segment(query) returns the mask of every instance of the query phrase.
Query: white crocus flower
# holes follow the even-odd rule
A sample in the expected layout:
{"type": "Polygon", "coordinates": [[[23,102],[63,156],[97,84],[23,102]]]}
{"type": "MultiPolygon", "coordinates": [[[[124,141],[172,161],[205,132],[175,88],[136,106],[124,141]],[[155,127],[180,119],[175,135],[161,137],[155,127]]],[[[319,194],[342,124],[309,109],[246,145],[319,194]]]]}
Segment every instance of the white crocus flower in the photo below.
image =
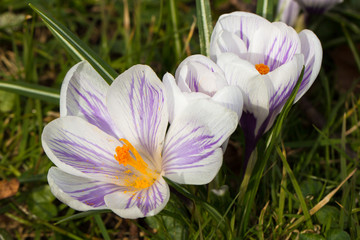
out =
{"type": "Polygon", "coordinates": [[[175,78],[169,73],[164,75],[163,80],[164,84],[167,89],[168,97],[169,101],[170,121],[178,114],[189,104],[196,104],[197,99],[210,99],[215,102],[222,105],[227,108],[235,111],[240,119],[242,112],[243,104],[242,93],[239,87],[229,86],[229,85],[222,70],[210,59],[202,55],[192,55],[183,60],[177,69],[175,74],[175,78]]]}
{"type": "Polygon", "coordinates": [[[155,215],[164,208],[169,199],[169,188],[163,177],[164,176],[180,184],[206,184],[214,178],[221,166],[223,154],[221,146],[235,129],[238,123],[236,113],[205,99],[201,99],[196,104],[187,106],[182,113],[176,116],[168,129],[167,95],[163,84],[149,66],[137,65],[124,72],[109,86],[87,62],[80,62],[69,71],[63,83],[60,98],[60,118],[53,121],[44,128],[42,139],[43,148],[50,159],[56,166],[49,169],[48,180],[52,193],[65,204],[79,211],[102,209],[109,209],[124,218],[136,218],[155,215]]]}
{"type": "Polygon", "coordinates": [[[235,12],[220,16],[211,37],[210,50],[211,57],[223,71],[229,84],[240,87],[244,97],[244,109],[241,117],[240,124],[244,132],[246,143],[246,149],[245,158],[248,159],[258,140],[273,124],[276,117],[280,112],[295,86],[304,65],[305,67],[304,77],[295,101],[299,100],[311,86],[319,72],[322,59],[322,49],[320,41],[312,31],[304,30],[298,34],[294,29],[281,22],[271,22],[255,14],[244,12],[235,12]]]}

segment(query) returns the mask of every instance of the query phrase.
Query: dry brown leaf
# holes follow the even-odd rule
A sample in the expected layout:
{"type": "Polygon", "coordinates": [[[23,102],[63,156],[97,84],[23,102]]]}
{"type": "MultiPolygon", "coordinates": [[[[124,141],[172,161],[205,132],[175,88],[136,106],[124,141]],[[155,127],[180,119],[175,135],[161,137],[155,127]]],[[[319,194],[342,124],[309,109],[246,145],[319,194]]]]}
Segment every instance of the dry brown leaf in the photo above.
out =
{"type": "Polygon", "coordinates": [[[16,179],[14,178],[9,181],[7,180],[1,180],[0,183],[0,200],[6,198],[13,196],[16,194],[19,188],[19,181],[16,179]]]}

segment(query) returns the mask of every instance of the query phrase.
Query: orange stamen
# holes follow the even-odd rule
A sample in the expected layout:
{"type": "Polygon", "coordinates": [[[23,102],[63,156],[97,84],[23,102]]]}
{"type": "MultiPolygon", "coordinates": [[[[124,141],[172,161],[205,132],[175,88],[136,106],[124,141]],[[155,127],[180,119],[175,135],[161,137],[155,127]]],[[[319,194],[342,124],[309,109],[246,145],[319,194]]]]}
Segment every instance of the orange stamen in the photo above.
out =
{"type": "Polygon", "coordinates": [[[147,188],[151,186],[158,177],[158,173],[148,167],[148,164],[143,160],[141,156],[137,151],[130,143],[130,142],[125,139],[119,139],[125,144],[122,146],[117,146],[115,150],[116,154],[114,154],[114,158],[118,161],[120,165],[127,166],[130,168],[123,172],[129,175],[125,179],[125,185],[134,189],[135,190],[139,190],[147,188]]]}
{"type": "Polygon", "coordinates": [[[268,66],[264,64],[260,63],[262,64],[255,64],[256,71],[257,70],[261,75],[265,75],[265,74],[269,73],[270,70],[268,66]]]}

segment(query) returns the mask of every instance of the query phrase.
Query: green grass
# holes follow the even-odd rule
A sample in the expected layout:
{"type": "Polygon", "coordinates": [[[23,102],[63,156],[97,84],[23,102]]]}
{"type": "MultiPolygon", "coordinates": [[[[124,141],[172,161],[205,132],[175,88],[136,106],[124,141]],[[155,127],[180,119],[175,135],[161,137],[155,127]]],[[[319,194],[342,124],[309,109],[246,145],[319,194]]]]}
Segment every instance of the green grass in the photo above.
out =
{"type": "MultiPolygon", "coordinates": [[[[20,187],[16,194],[8,198],[0,199],[0,236],[6,239],[120,239],[133,237],[159,239],[285,239],[360,239],[359,210],[360,178],[357,172],[339,188],[337,188],[358,166],[360,147],[360,108],[359,81],[360,7],[357,1],[346,1],[327,14],[313,20],[308,27],[318,35],[324,47],[324,57],[321,71],[310,91],[291,109],[282,126],[279,141],[269,155],[263,172],[258,172],[262,177],[252,206],[247,210],[249,224],[241,226],[244,207],[250,206],[247,202],[239,203],[240,175],[234,167],[241,158],[244,146],[241,130],[237,130],[229,144],[226,163],[212,183],[206,186],[184,186],[171,183],[172,193],[169,203],[163,211],[156,216],[137,220],[125,220],[108,211],[79,213],[56,200],[50,192],[46,179],[47,171],[52,164],[42,150],[40,137],[44,125],[58,117],[58,106],[56,100],[64,75],[77,61],[53,35],[34,11],[23,1],[3,0],[0,6],[0,17],[10,13],[12,17],[11,21],[0,21],[0,85],[14,81],[18,86],[30,86],[39,91],[51,89],[51,97],[30,98],[18,89],[13,93],[0,90],[0,179],[19,179],[20,187]],[[223,189],[223,195],[216,195],[213,190],[223,189]]],[[[194,24],[198,23],[195,1],[136,0],[132,1],[62,1],[58,0],[44,1],[31,1],[35,6],[40,7],[72,32],[112,68],[119,73],[138,63],[150,65],[160,77],[166,72],[174,73],[178,65],[187,55],[201,53],[198,31],[194,24]]],[[[212,1],[213,24],[220,14],[235,10],[235,5],[225,0],[212,1]]],[[[244,6],[253,9],[246,0],[244,6]]]]}

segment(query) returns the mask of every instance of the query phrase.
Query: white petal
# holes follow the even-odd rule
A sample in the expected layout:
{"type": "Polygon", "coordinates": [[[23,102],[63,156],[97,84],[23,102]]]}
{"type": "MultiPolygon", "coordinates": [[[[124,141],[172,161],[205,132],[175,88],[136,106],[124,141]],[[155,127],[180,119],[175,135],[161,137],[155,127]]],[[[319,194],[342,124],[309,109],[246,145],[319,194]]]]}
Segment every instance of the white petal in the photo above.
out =
{"type": "Polygon", "coordinates": [[[227,86],[222,89],[215,94],[212,98],[215,102],[219,103],[223,106],[237,113],[238,117],[238,121],[241,117],[241,116],[243,109],[243,98],[242,93],[240,88],[236,86],[227,86]]]}
{"type": "Polygon", "coordinates": [[[180,65],[176,71],[175,78],[176,76],[176,81],[181,91],[186,92],[201,92],[210,96],[214,95],[216,91],[222,88],[227,85],[224,75],[222,71],[213,61],[206,57],[201,55],[194,55],[185,59],[180,65]]]}
{"type": "Polygon", "coordinates": [[[106,204],[110,209],[121,217],[126,218],[134,219],[148,216],[152,216],[160,212],[166,205],[168,201],[170,196],[170,192],[169,188],[167,184],[162,177],[158,177],[160,178],[151,186],[138,192],[116,192],[112,194],[105,196],[105,200],[106,204]]]}
{"type": "Polygon", "coordinates": [[[117,139],[107,134],[97,127],[87,122],[81,118],[72,116],[67,116],[54,120],[45,126],[42,136],[42,145],[47,155],[54,164],[62,170],[71,174],[83,177],[94,177],[98,180],[102,180],[112,182],[125,168],[120,166],[114,157],[116,146],[123,146],[117,139]]]}
{"type": "Polygon", "coordinates": [[[120,75],[113,83],[110,87],[107,97],[107,104],[109,112],[114,121],[125,137],[137,150],[151,160],[156,169],[159,167],[160,155],[165,134],[168,122],[168,113],[165,93],[163,84],[150,67],[143,65],[135,65],[120,75]]]}
{"type": "Polygon", "coordinates": [[[263,64],[267,65],[270,69],[272,71],[286,62],[291,61],[294,55],[300,53],[301,48],[300,41],[298,35],[294,29],[281,22],[275,22],[270,25],[259,28],[257,32],[254,34],[252,42],[250,43],[249,52],[251,54],[249,60],[254,64],[263,64]]]}
{"type": "Polygon", "coordinates": [[[218,55],[222,54],[223,53],[230,52],[242,57],[247,53],[247,47],[244,42],[240,37],[233,33],[225,31],[223,31],[215,38],[213,38],[217,40],[211,45],[211,57],[216,61],[218,55]]]}
{"type": "MultiPolygon", "coordinates": [[[[255,32],[262,26],[267,26],[271,23],[264,18],[263,18],[255,14],[244,12],[232,12],[234,13],[221,15],[214,28],[213,33],[211,39],[211,48],[216,41],[219,36],[219,32],[224,31],[228,32],[233,33],[239,37],[244,42],[246,47],[248,48],[255,32]]],[[[209,50],[212,52],[212,49],[209,50]]]]}
{"type": "Polygon", "coordinates": [[[301,43],[301,51],[304,55],[305,61],[305,68],[304,77],[298,93],[296,97],[295,102],[299,100],[307,91],[311,86],[315,80],[319,73],[322,61],[322,57],[323,53],[322,48],[320,41],[317,37],[312,31],[308,30],[303,30],[299,35],[301,43]]]}
{"type": "Polygon", "coordinates": [[[48,180],[51,190],[55,197],[65,204],[76,210],[81,211],[93,210],[100,209],[107,209],[104,200],[104,196],[113,192],[122,191],[122,188],[116,185],[97,181],[87,178],[75,176],[67,173],[55,167],[49,168],[48,176],[48,180]]]}
{"type": "Polygon", "coordinates": [[[217,64],[218,64],[220,68],[224,71],[225,77],[230,85],[235,85],[237,86],[246,93],[247,91],[247,87],[249,80],[257,77],[261,74],[256,70],[255,65],[241,58],[234,54],[230,53],[225,53],[218,56],[217,64]]]}
{"type": "Polygon", "coordinates": [[[169,115],[169,122],[172,123],[172,122],[176,115],[177,115],[188,105],[188,101],[184,94],[180,91],[179,87],[175,84],[175,79],[170,73],[166,73],[163,78],[163,83],[165,87],[166,91],[168,107],[169,115]]]}
{"type": "Polygon", "coordinates": [[[276,109],[280,107],[279,112],[289,97],[296,84],[299,77],[304,64],[304,58],[302,54],[298,54],[294,56],[293,60],[281,66],[268,74],[274,87],[274,93],[271,97],[270,106],[270,111],[274,111],[276,109]]]}
{"type": "Polygon", "coordinates": [[[290,96],[296,84],[301,72],[304,63],[304,59],[302,54],[298,54],[294,56],[293,60],[281,66],[272,72],[268,74],[273,84],[274,88],[274,92],[270,99],[270,108],[269,115],[266,128],[265,127],[265,132],[269,130],[273,124],[276,117],[281,111],[284,105],[290,96]]]}
{"type": "MultiPolygon", "coordinates": [[[[269,113],[271,96],[275,95],[274,94],[274,89],[268,76],[264,75],[264,76],[261,75],[256,78],[251,80],[251,84],[249,82],[247,95],[244,96],[244,112],[250,113],[254,115],[256,122],[255,129],[253,129],[255,136],[264,133],[259,133],[260,129],[264,122],[268,117],[269,113]]],[[[246,123],[246,124],[242,121],[240,121],[241,125],[243,129],[253,125],[253,123],[246,123]]],[[[244,114],[241,115],[244,116],[244,114]]]]}
{"type": "Polygon", "coordinates": [[[222,154],[221,146],[236,128],[238,123],[237,118],[237,114],[210,100],[203,99],[194,104],[188,106],[171,124],[165,140],[165,144],[163,154],[163,169],[165,172],[165,176],[174,181],[179,183],[192,184],[205,184],[209,182],[214,178],[222,164],[222,154]]]}
{"type": "Polygon", "coordinates": [[[109,86],[105,81],[92,67],[88,62],[82,61],[71,68],[66,75],[62,85],[60,96],[60,116],[79,116],[111,135],[115,137],[121,135],[121,134],[115,126],[109,115],[105,102],[106,102],[106,96],[109,86]]]}

